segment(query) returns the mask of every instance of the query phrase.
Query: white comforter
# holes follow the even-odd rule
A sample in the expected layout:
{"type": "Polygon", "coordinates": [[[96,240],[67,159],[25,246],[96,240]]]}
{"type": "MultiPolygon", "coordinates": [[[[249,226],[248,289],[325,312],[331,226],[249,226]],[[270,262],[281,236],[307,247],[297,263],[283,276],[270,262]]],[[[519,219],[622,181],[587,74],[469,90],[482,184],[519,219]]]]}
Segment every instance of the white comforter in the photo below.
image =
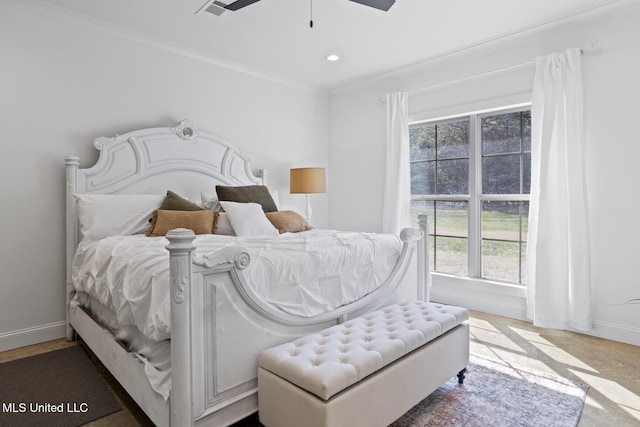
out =
{"type": "MultiPolygon", "coordinates": [[[[227,246],[244,246],[250,254],[252,260],[244,273],[249,285],[266,302],[288,313],[305,317],[317,315],[358,299],[379,287],[390,274],[400,254],[401,242],[396,236],[391,235],[325,230],[312,230],[301,233],[287,233],[274,237],[235,237],[215,235],[201,235],[195,239],[196,255],[208,255],[227,246]]],[[[76,290],[87,293],[114,311],[121,326],[133,325],[146,336],[157,341],[170,338],[169,267],[168,252],[165,248],[169,241],[163,237],[149,237],[142,235],[129,236],[115,236],[79,245],[74,259],[72,277],[76,290]]]]}

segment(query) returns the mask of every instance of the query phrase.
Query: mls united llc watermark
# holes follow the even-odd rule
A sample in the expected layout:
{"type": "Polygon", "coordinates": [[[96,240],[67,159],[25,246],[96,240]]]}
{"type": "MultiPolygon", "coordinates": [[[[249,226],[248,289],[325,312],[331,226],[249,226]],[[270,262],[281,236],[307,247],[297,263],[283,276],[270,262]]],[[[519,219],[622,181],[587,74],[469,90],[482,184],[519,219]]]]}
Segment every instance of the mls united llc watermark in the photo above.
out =
{"type": "Polygon", "coordinates": [[[54,404],[50,403],[22,402],[10,402],[8,403],[2,402],[2,412],[5,413],[86,413],[89,409],[88,404],[84,402],[76,403],[65,403],[63,402],[54,404]]]}

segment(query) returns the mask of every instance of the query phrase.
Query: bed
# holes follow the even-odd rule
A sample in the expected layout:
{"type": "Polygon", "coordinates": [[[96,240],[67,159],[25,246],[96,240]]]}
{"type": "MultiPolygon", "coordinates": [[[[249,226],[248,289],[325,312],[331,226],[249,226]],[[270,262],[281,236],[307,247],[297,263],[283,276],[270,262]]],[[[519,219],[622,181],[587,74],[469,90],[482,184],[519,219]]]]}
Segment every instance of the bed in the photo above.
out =
{"type": "Polygon", "coordinates": [[[248,157],[234,146],[195,128],[187,119],[174,126],[139,130],[93,141],[100,154],[94,166],[81,169],[79,157],[66,156],[66,288],[67,340],[81,338],[157,426],[220,426],[232,424],[257,410],[257,358],[260,351],[388,305],[408,299],[429,300],[429,273],[426,216],[420,217],[420,229],[405,229],[397,236],[329,230],[308,230],[297,233],[276,233],[268,237],[197,235],[189,228],[179,227],[158,238],[139,234],[146,221],[115,220],[137,206],[160,203],[170,190],[190,200],[205,202],[205,194],[217,186],[268,186],[266,170],[253,172],[248,157]],[[139,319],[130,301],[120,301],[116,308],[108,306],[130,291],[98,291],[91,295],[94,282],[114,282],[113,276],[127,276],[136,301],[150,314],[152,321],[139,319]],[[310,261],[320,251],[340,246],[341,276],[326,274],[331,280],[315,283],[317,275],[310,261]],[[124,338],[116,323],[124,318],[123,330],[134,329],[159,348],[158,356],[148,356],[129,338],[124,338]],[[281,250],[306,261],[304,271],[296,273],[271,256],[281,250]],[[350,270],[364,246],[372,246],[378,260],[350,270]],[[292,276],[296,277],[293,296],[274,290],[292,276]],[[126,271],[117,265],[118,257],[129,267],[135,257],[150,258],[126,271]],[[139,287],[156,291],[147,301],[137,297],[139,287]],[[153,381],[154,366],[164,374],[153,381]],[[90,266],[91,255],[97,257],[99,267],[90,266]],[[335,283],[339,292],[325,291],[335,283]],[[363,287],[351,292],[354,281],[363,287]],[[166,292],[158,283],[166,283],[166,292]],[[111,254],[106,260],[100,253],[111,254]]]}

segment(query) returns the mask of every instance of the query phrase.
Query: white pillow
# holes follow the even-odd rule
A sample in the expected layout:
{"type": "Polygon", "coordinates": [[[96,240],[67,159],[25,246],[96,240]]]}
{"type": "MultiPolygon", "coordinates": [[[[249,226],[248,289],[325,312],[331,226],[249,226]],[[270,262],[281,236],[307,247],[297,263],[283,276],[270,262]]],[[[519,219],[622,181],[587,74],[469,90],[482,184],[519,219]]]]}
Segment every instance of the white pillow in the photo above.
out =
{"type": "Polygon", "coordinates": [[[159,208],[164,200],[165,195],[131,195],[109,194],[75,194],[80,230],[80,240],[97,240],[108,236],[141,234],[146,233],[150,227],[149,220],[152,216],[153,212],[159,208]]]}
{"type": "Polygon", "coordinates": [[[227,215],[235,233],[238,236],[275,236],[280,233],[267,218],[260,204],[254,203],[240,203],[224,201],[219,202],[227,215]]]}
{"type": "Polygon", "coordinates": [[[216,223],[216,227],[215,234],[221,235],[225,235],[234,236],[236,235],[233,228],[231,224],[227,213],[223,212],[219,212],[218,217],[216,223]]]}
{"type": "Polygon", "coordinates": [[[218,198],[216,194],[212,194],[201,192],[201,204],[203,208],[210,210],[221,211],[221,209],[218,198]]]}

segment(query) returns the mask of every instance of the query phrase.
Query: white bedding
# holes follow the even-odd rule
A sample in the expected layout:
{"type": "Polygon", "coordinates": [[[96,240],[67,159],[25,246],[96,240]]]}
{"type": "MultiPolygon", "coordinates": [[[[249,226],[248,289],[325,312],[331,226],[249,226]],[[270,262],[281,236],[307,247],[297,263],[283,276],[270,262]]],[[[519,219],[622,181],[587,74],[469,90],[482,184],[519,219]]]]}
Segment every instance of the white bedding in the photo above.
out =
{"type": "MultiPolygon", "coordinates": [[[[358,299],[379,287],[390,274],[401,252],[401,243],[398,237],[392,235],[326,230],[312,230],[300,233],[287,233],[272,237],[237,237],[214,235],[200,235],[195,239],[196,254],[210,257],[212,253],[226,246],[244,246],[250,254],[252,260],[244,273],[249,285],[263,300],[288,313],[305,317],[321,314],[358,299]]],[[[170,337],[169,269],[168,252],[165,248],[169,241],[163,237],[148,237],[143,235],[109,237],[93,242],[82,242],[78,247],[73,263],[72,279],[76,290],[87,293],[114,312],[121,326],[133,325],[147,337],[159,341],[170,337]]]]}

